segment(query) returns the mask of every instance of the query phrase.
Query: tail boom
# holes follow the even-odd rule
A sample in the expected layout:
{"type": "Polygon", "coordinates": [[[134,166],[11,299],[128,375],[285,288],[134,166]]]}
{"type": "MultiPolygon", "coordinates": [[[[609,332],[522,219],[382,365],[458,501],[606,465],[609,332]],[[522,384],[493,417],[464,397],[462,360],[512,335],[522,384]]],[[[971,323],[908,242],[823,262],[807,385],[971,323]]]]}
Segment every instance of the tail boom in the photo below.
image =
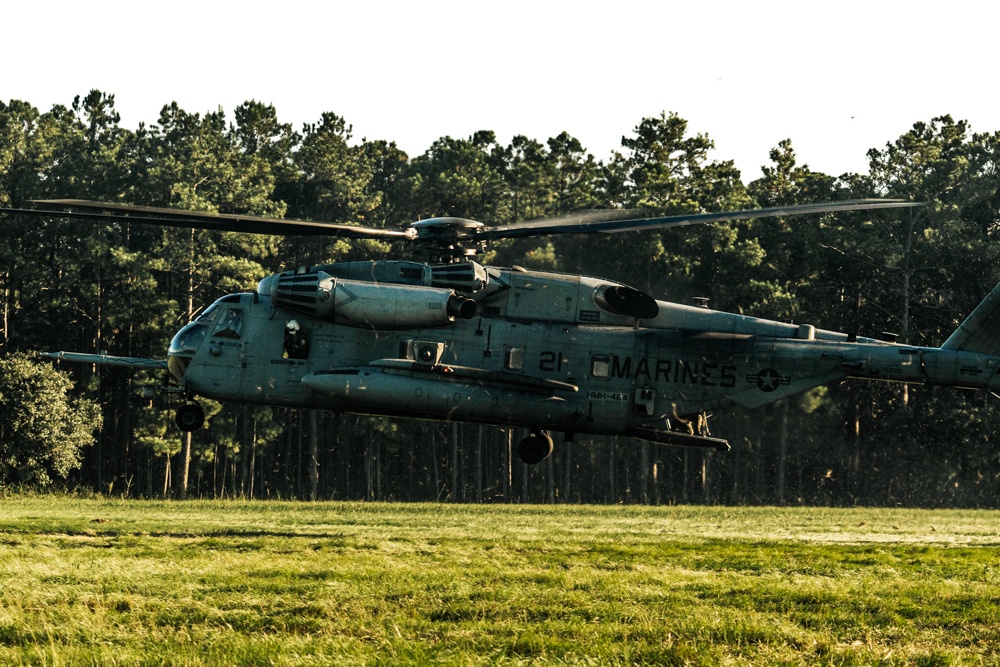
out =
{"type": "Polygon", "coordinates": [[[845,356],[842,364],[848,376],[867,379],[950,386],[978,389],[1000,389],[1000,356],[942,348],[936,348],[887,345],[883,346],[865,346],[858,349],[856,354],[845,356]]]}

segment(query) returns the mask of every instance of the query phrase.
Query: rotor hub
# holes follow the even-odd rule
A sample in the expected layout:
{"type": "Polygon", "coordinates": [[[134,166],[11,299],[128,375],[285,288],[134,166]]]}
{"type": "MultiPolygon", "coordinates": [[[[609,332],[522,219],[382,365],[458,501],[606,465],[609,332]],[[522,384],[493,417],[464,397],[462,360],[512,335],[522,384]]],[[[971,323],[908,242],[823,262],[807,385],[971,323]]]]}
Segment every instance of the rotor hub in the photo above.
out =
{"type": "Polygon", "coordinates": [[[453,262],[474,257],[478,253],[486,250],[487,242],[481,237],[486,225],[480,222],[462,218],[443,217],[422,220],[411,224],[410,228],[415,235],[413,244],[416,251],[427,256],[435,261],[446,262],[453,262]]]}

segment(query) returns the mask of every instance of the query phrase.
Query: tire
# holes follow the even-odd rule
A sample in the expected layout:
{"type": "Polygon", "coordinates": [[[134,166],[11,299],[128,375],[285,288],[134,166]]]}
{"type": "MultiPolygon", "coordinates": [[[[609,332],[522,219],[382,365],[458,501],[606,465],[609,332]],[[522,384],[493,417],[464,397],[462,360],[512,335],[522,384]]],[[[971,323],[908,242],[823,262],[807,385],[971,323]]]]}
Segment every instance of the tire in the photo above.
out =
{"type": "Polygon", "coordinates": [[[550,436],[543,434],[534,434],[526,438],[522,439],[518,445],[518,456],[522,462],[531,465],[537,464],[549,456],[553,450],[553,442],[550,436]]]}
{"type": "Polygon", "coordinates": [[[200,405],[196,403],[189,403],[178,409],[175,416],[175,422],[182,432],[192,432],[199,429],[203,426],[205,419],[204,411],[200,405]]]}

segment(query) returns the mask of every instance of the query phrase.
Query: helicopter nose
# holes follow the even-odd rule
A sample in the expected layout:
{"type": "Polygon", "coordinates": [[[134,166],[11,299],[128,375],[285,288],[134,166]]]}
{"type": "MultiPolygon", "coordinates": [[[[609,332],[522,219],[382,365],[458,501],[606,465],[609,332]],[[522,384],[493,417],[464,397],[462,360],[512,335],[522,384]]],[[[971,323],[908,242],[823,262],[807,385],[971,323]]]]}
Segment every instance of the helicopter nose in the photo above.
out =
{"type": "Polygon", "coordinates": [[[188,366],[207,335],[208,328],[206,324],[197,321],[188,324],[177,332],[170,344],[168,351],[168,370],[179,383],[187,371],[188,366]]]}

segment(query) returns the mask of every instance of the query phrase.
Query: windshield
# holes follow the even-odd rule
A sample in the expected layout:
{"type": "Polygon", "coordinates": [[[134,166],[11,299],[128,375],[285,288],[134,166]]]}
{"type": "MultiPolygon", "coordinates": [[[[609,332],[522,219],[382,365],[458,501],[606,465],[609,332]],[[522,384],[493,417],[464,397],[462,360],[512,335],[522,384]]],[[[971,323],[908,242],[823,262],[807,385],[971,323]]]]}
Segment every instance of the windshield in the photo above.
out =
{"type": "Polygon", "coordinates": [[[171,342],[168,353],[170,355],[194,356],[204,339],[208,330],[207,324],[196,321],[187,325],[176,334],[171,342]]]}
{"type": "Polygon", "coordinates": [[[194,319],[197,321],[204,321],[212,318],[213,314],[218,310],[219,306],[218,302],[211,305],[205,310],[201,313],[194,319]]]}

